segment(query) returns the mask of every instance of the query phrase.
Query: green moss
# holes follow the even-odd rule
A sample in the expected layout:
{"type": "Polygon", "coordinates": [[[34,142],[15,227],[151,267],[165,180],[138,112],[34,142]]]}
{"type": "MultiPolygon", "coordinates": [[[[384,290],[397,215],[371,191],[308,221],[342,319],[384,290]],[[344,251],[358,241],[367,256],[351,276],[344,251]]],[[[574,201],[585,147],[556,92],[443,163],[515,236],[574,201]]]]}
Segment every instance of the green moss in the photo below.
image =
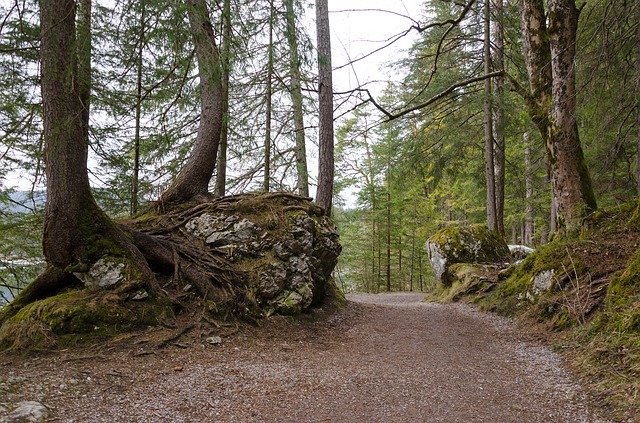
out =
{"type": "Polygon", "coordinates": [[[35,302],[23,308],[0,328],[0,349],[38,349],[57,344],[63,346],[70,342],[75,343],[81,339],[92,340],[109,337],[136,327],[155,324],[171,315],[171,309],[166,303],[152,301],[136,302],[126,302],[118,295],[102,291],[93,291],[84,289],[61,294],[35,302]]]}

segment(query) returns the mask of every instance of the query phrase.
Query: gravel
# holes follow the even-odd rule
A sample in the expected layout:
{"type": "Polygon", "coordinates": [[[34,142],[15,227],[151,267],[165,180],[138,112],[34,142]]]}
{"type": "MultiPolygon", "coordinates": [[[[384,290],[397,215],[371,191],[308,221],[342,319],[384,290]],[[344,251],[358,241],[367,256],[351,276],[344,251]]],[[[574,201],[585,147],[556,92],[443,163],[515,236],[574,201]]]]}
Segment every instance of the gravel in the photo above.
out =
{"type": "Polygon", "coordinates": [[[28,359],[0,358],[0,404],[8,405],[28,400],[43,402],[49,410],[48,421],[69,422],[328,422],[607,422],[566,369],[560,357],[535,342],[524,338],[508,320],[480,312],[462,304],[444,305],[421,302],[421,294],[350,295],[350,307],[334,315],[321,312],[299,319],[274,317],[258,327],[249,327],[215,345],[208,344],[205,337],[195,333],[180,341],[179,346],[147,351],[141,346],[125,348],[103,348],[92,353],[64,352],[28,359]]]}

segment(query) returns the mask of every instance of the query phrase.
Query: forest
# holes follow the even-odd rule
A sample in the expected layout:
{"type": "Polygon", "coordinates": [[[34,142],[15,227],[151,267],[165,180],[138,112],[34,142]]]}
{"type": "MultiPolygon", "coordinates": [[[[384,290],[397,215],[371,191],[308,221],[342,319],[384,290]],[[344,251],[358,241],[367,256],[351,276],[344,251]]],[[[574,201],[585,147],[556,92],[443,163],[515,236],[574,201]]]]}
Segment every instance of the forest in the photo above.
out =
{"type": "Polygon", "coordinates": [[[257,325],[272,316],[296,316],[313,321],[315,314],[346,305],[345,294],[361,293],[364,302],[427,299],[436,302],[467,301],[486,310],[519,317],[556,335],[575,353],[578,372],[600,382],[594,389],[622,410],[638,406],[640,366],[640,118],[640,0],[411,0],[342,2],[323,0],[4,0],[0,5],[0,351],[57,350],[101,342],[144,327],[176,330],[156,342],[156,347],[189,348],[178,340],[197,330],[208,345],[221,345],[224,329],[241,321],[257,325]],[[454,239],[483,233],[500,254],[489,260],[480,241],[470,247],[476,258],[452,262],[440,270],[434,247],[455,254],[454,239]],[[519,261],[508,250],[534,252],[519,261]],[[372,294],[418,292],[386,297],[372,294]]]}
{"type": "MultiPolygon", "coordinates": [[[[366,54],[384,54],[397,40],[412,34],[416,37],[405,58],[388,66],[399,78],[389,81],[378,99],[364,85],[335,95],[335,211],[344,248],[337,274],[348,290],[425,289],[431,283],[423,245],[426,238],[446,222],[487,222],[514,244],[541,245],[573,218],[552,193],[562,188],[563,155],[548,138],[561,105],[550,104],[554,89],[566,92],[567,145],[580,174],[567,201],[588,210],[618,205],[639,194],[638,171],[638,6],[633,2],[550,2],[564,14],[537,33],[522,22],[556,16],[539,1],[453,2],[425,1],[420,16],[405,16],[407,29],[366,54]],[[551,69],[562,59],[576,64],[561,75],[551,69]]],[[[195,42],[186,20],[185,6],[147,0],[131,1],[77,3],[78,38],[85,30],[91,116],[88,121],[89,177],[94,197],[108,216],[129,216],[161,196],[189,156],[200,118],[195,42]]],[[[223,116],[211,189],[217,196],[248,191],[289,191],[307,195],[318,183],[316,169],[307,170],[307,156],[317,162],[318,135],[317,62],[312,31],[304,17],[313,5],[293,2],[225,2],[208,5],[221,67],[223,116]]],[[[13,295],[40,271],[45,182],[42,96],[40,92],[40,11],[35,1],[13,1],[2,6],[2,153],[0,165],[2,214],[3,295],[13,295]]],[[[381,8],[367,13],[387,13],[381,8]]]]}

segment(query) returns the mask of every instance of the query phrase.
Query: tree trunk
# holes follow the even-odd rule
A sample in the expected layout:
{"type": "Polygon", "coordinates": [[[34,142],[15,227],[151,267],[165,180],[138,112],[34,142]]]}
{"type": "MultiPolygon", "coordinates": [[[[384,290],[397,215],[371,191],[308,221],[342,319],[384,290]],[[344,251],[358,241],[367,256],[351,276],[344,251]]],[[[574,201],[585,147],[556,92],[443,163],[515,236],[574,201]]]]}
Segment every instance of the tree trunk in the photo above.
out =
{"type": "MultiPolygon", "coordinates": [[[[636,114],[637,136],[636,144],[637,150],[637,167],[636,172],[637,194],[640,197],[640,24],[636,26],[636,89],[635,89],[637,101],[636,102],[636,114]]],[[[640,0],[636,0],[635,2],[636,22],[640,22],[640,0]]]]}
{"type": "Polygon", "coordinates": [[[87,148],[89,144],[89,130],[90,98],[92,81],[91,60],[92,41],[91,40],[91,14],[92,4],[91,0],[81,0],[77,2],[78,7],[77,28],[78,81],[78,93],[82,108],[82,117],[83,133],[87,148]]]}
{"type": "Polygon", "coordinates": [[[263,191],[268,193],[270,189],[271,165],[271,135],[272,103],[273,63],[273,37],[274,11],[273,0],[271,0],[270,3],[269,28],[268,51],[265,100],[266,104],[265,129],[264,156],[264,168],[263,191]]]}
{"type": "MultiPolygon", "coordinates": [[[[44,255],[49,263],[60,269],[67,269],[72,266],[81,272],[101,257],[110,254],[120,257],[135,267],[142,277],[135,284],[150,284],[155,288],[155,279],[144,258],[124,234],[98,207],[91,193],[87,171],[87,124],[88,104],[87,97],[83,97],[88,92],[86,80],[80,81],[90,73],[90,59],[83,55],[90,54],[90,48],[80,47],[76,35],[74,0],[42,0],[40,13],[41,39],[41,76],[46,173],[47,179],[47,201],[45,207],[43,242],[44,255]]],[[[90,33],[89,21],[84,21],[78,36],[85,39],[90,33]]]]}
{"type": "Polygon", "coordinates": [[[530,95],[527,103],[532,120],[537,126],[545,143],[548,155],[551,148],[549,139],[550,133],[550,111],[552,94],[551,89],[552,85],[551,56],[543,0],[524,0],[522,4],[521,17],[525,63],[527,68],[530,90],[530,95]]]}
{"type": "Polygon", "coordinates": [[[334,148],[333,139],[334,135],[333,122],[332,70],[329,20],[327,0],[316,0],[316,17],[317,33],[319,96],[319,157],[318,186],[316,196],[316,203],[322,208],[327,216],[331,216],[334,176],[334,148]]]}
{"type": "MultiPolygon", "coordinates": [[[[496,100],[493,108],[494,140],[495,138],[494,152],[495,190],[496,216],[496,223],[497,229],[500,234],[504,235],[504,211],[505,189],[505,136],[504,132],[505,128],[504,105],[505,100],[504,87],[504,76],[497,76],[495,79],[495,96],[496,100]]],[[[496,70],[500,70],[504,69],[504,13],[503,0],[494,0],[494,10],[495,14],[494,27],[494,43],[495,47],[494,60],[494,65],[496,70]]]]}
{"type": "Polygon", "coordinates": [[[187,201],[198,195],[204,195],[208,193],[209,182],[212,176],[216,161],[222,126],[223,115],[222,74],[219,50],[216,43],[214,31],[211,22],[205,0],[186,0],[190,25],[194,40],[198,65],[201,102],[201,112],[197,136],[189,158],[170,187],[161,195],[160,204],[169,204],[187,201]]]}
{"type": "Polygon", "coordinates": [[[303,99],[301,86],[300,63],[298,48],[298,41],[296,33],[296,29],[295,14],[293,0],[285,0],[287,27],[287,37],[290,56],[290,89],[292,100],[294,124],[295,136],[295,145],[297,177],[297,190],[300,195],[307,197],[309,196],[308,168],[307,167],[305,134],[304,130],[303,99]]]}
{"type": "Polygon", "coordinates": [[[47,200],[45,211],[43,248],[46,259],[60,268],[64,268],[84,257],[82,224],[91,224],[84,216],[88,210],[90,215],[97,213],[97,207],[91,194],[87,174],[87,157],[88,151],[84,133],[84,106],[80,98],[78,81],[76,77],[78,66],[76,51],[75,14],[75,0],[42,0],[41,5],[41,31],[43,35],[41,48],[42,76],[41,82],[44,111],[43,117],[47,187],[47,200]]]}
{"type": "Polygon", "coordinates": [[[232,40],[231,21],[231,8],[230,6],[231,0],[224,0],[222,16],[223,22],[222,68],[222,101],[223,117],[216,166],[216,176],[214,193],[218,197],[224,196],[226,192],[226,180],[227,158],[229,123],[229,83],[231,68],[231,59],[230,48],[232,40]]]}
{"type": "MultiPolygon", "coordinates": [[[[484,80],[484,139],[486,198],[486,211],[488,228],[493,231],[497,231],[496,201],[494,163],[494,145],[492,125],[492,86],[491,77],[484,80]]],[[[491,73],[490,41],[490,0],[485,0],[484,7],[484,49],[483,58],[485,75],[491,73]]]]}
{"type": "Polygon", "coordinates": [[[136,214],[138,210],[140,155],[141,110],[142,96],[142,79],[143,57],[143,49],[145,41],[145,0],[141,0],[140,3],[141,10],[140,15],[138,41],[139,43],[137,52],[136,75],[136,96],[135,119],[134,148],[134,155],[133,172],[131,186],[131,198],[130,215],[136,214]]]}
{"type": "Polygon", "coordinates": [[[558,208],[558,226],[563,230],[573,230],[579,227],[584,216],[597,208],[588,170],[585,163],[579,137],[576,119],[576,102],[575,69],[574,65],[576,36],[579,13],[574,0],[549,0],[550,25],[549,29],[553,80],[552,89],[553,106],[551,138],[551,158],[554,192],[558,208]]]}
{"type": "Polygon", "coordinates": [[[533,194],[533,169],[531,157],[531,147],[529,133],[525,133],[523,136],[525,145],[525,233],[523,243],[529,245],[533,245],[534,219],[533,194]]]}
{"type": "Polygon", "coordinates": [[[387,182],[386,205],[386,288],[387,292],[391,292],[391,206],[390,191],[388,183],[388,174],[387,176],[387,182]]]}

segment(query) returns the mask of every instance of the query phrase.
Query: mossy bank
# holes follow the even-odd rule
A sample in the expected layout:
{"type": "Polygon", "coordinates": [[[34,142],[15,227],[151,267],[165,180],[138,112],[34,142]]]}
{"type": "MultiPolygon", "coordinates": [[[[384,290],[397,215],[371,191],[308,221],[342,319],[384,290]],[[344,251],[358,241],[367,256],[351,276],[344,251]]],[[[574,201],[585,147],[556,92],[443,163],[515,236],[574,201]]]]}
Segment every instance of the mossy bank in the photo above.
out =
{"type": "Polygon", "coordinates": [[[611,406],[612,417],[639,419],[637,412],[640,408],[640,218],[640,202],[634,201],[611,209],[599,211],[585,219],[580,233],[562,237],[558,236],[549,244],[542,246],[521,262],[485,278],[485,283],[478,286],[479,277],[471,278],[475,283],[460,279],[440,289],[438,300],[463,300],[479,304],[481,308],[522,319],[540,333],[551,334],[557,349],[568,357],[571,364],[601,398],[611,406]]]}

